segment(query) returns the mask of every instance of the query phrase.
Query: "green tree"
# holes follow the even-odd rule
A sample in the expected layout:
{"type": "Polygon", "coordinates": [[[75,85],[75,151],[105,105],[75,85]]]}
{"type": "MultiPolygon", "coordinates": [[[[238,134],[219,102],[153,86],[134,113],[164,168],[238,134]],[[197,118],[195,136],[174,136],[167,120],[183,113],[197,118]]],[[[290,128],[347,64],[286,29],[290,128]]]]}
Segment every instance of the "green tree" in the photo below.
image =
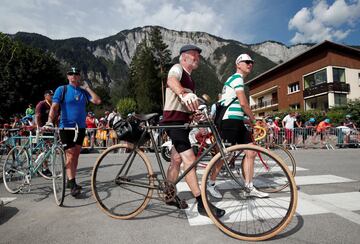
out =
{"type": "Polygon", "coordinates": [[[165,99],[166,78],[167,76],[169,65],[171,62],[171,53],[167,46],[163,41],[160,30],[158,27],[154,27],[151,33],[150,34],[150,41],[151,49],[155,64],[155,70],[156,68],[158,74],[157,75],[161,82],[162,102],[162,106],[164,105],[165,99]]]}
{"type": "Polygon", "coordinates": [[[167,45],[164,44],[159,29],[155,28],[150,34],[150,40],[144,39],[138,46],[134,56],[130,65],[130,77],[129,82],[124,83],[124,88],[127,88],[130,97],[134,97],[137,102],[138,108],[138,112],[148,113],[153,112],[161,112],[162,108],[162,85],[167,72],[166,68],[171,60],[169,50],[167,50],[167,45]]]}
{"type": "Polygon", "coordinates": [[[136,111],[136,106],[137,108],[136,101],[132,98],[123,98],[119,100],[116,106],[117,109],[120,114],[123,118],[127,116],[128,114],[133,112],[136,111]]]}
{"type": "Polygon", "coordinates": [[[133,83],[135,88],[135,94],[139,112],[146,113],[156,112],[160,112],[161,108],[161,82],[157,75],[157,71],[155,68],[155,64],[153,56],[150,48],[146,44],[146,39],[136,55],[137,57],[138,64],[136,67],[135,82],[133,83]]]}
{"type": "Polygon", "coordinates": [[[355,99],[353,100],[349,100],[346,105],[342,106],[335,107],[330,109],[328,113],[329,114],[332,116],[329,118],[333,118],[339,123],[343,121],[346,115],[351,115],[351,120],[355,122],[358,128],[359,126],[360,128],[360,99],[355,99]]]}
{"type": "Polygon", "coordinates": [[[28,103],[33,103],[34,105],[41,100],[43,100],[43,94],[46,89],[54,89],[66,82],[65,77],[61,71],[60,63],[49,54],[43,52],[38,49],[31,48],[19,42],[13,40],[0,32],[0,101],[2,101],[0,108],[0,114],[2,117],[7,118],[13,114],[18,113],[24,113],[28,103]]]}

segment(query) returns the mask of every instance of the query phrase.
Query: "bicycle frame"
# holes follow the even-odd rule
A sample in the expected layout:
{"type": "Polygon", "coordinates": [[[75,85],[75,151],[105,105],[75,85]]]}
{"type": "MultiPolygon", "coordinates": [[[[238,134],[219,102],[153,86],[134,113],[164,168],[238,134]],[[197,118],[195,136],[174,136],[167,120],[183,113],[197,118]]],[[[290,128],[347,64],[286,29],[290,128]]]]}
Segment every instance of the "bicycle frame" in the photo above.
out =
{"type": "MultiPolygon", "coordinates": [[[[209,128],[213,134],[216,141],[210,145],[184,172],[180,174],[173,184],[175,185],[181,181],[205,156],[209,152],[216,146],[217,146],[221,155],[220,160],[224,160],[225,167],[229,174],[239,186],[243,189],[245,188],[242,182],[238,180],[230,168],[226,156],[226,149],[225,145],[222,141],[219,133],[215,125],[211,119],[208,115],[206,109],[202,110],[208,122],[197,125],[188,124],[180,125],[160,125],[156,126],[150,125],[148,121],[146,121],[146,125],[144,126],[144,130],[138,142],[134,144],[134,148],[133,149],[127,158],[124,164],[116,176],[116,180],[122,173],[124,169],[126,176],[133,162],[135,155],[135,151],[140,148],[141,145],[145,138],[147,133],[150,135],[150,138],[153,143],[156,141],[153,135],[152,130],[159,129],[169,129],[173,128],[181,129],[204,128],[209,128]]],[[[163,180],[167,180],[166,175],[160,156],[160,153],[157,147],[155,147],[155,153],[157,161],[163,180]]],[[[137,184],[132,182],[126,182],[126,184],[133,185],[141,187],[157,189],[157,187],[146,186],[137,184]]],[[[155,175],[148,177],[154,177],[155,175]]]]}

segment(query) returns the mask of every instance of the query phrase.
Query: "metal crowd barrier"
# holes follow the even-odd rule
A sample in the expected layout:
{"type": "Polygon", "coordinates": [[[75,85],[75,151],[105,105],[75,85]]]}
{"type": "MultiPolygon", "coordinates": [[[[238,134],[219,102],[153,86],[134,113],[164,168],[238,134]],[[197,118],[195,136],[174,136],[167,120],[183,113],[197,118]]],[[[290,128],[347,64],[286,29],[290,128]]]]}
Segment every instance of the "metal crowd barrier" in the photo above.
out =
{"type": "Polygon", "coordinates": [[[279,130],[269,130],[267,136],[265,140],[268,142],[272,142],[277,144],[282,145],[290,149],[296,150],[299,148],[322,148],[331,149],[349,147],[360,147],[360,129],[352,129],[345,127],[330,127],[323,131],[318,131],[314,128],[297,128],[290,130],[282,128],[279,130]]]}

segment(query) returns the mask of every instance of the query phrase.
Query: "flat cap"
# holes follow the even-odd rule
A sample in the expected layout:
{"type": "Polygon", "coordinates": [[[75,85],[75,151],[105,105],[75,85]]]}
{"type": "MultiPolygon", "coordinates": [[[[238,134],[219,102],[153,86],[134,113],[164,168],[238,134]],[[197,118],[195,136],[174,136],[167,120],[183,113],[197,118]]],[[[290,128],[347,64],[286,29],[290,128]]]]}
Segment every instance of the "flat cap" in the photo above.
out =
{"type": "Polygon", "coordinates": [[[182,53],[190,50],[194,50],[198,52],[200,54],[202,51],[202,49],[194,45],[189,44],[187,45],[183,45],[185,46],[181,47],[180,52],[181,55],[182,53]]]}

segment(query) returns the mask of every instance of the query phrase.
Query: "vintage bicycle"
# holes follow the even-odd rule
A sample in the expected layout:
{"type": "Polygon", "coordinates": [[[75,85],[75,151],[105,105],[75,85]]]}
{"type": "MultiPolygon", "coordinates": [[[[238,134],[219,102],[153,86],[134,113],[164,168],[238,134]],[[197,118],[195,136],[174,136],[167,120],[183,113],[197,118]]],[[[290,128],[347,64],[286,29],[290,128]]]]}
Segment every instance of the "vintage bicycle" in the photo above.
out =
{"type": "Polygon", "coordinates": [[[280,233],[290,222],[295,212],[297,204],[297,190],[293,176],[281,158],[267,149],[254,145],[236,145],[226,148],[220,137],[215,125],[209,117],[205,106],[200,109],[207,119],[204,123],[196,125],[188,124],[176,126],[158,126],[152,125],[148,122],[157,114],[136,115],[136,118],[146,124],[141,128],[135,128],[136,134],[141,130],[140,137],[134,137],[130,132],[134,130],[130,125],[117,128],[118,135],[122,136],[129,132],[132,143],[114,145],[103,152],[98,158],[93,168],[91,180],[92,192],[97,204],[104,213],[111,217],[124,220],[134,218],[144,210],[152,198],[154,191],[158,193],[158,199],[165,202],[173,201],[177,192],[176,186],[187,174],[193,168],[215,147],[219,147],[219,152],[210,160],[201,181],[201,195],[207,214],[219,229],[228,235],[241,240],[255,241],[268,239],[280,233]],[[142,141],[149,139],[154,140],[151,130],[174,128],[180,128],[189,129],[203,127],[210,128],[215,140],[192,165],[181,173],[175,182],[168,182],[158,149],[155,147],[155,157],[159,167],[154,171],[149,156],[140,149],[142,141]],[[259,175],[253,175],[259,189],[274,188],[274,185],[288,183],[287,190],[268,194],[269,198],[257,198],[248,196],[249,190],[245,185],[241,174],[229,168],[229,158],[233,159],[236,154],[235,162],[242,162],[246,150],[256,152],[255,167],[263,162],[269,166],[267,172],[259,175]],[[207,191],[207,184],[212,173],[219,163],[224,165],[228,173],[224,176],[218,175],[216,179],[217,188],[222,192],[223,199],[219,200],[212,197],[207,191]],[[226,214],[220,218],[216,217],[215,213],[209,208],[210,204],[225,210],[226,214]]]}
{"type": "MultiPolygon", "coordinates": [[[[47,180],[52,180],[52,186],[56,204],[60,206],[63,204],[65,193],[65,184],[66,180],[65,167],[65,153],[58,139],[59,128],[42,130],[47,132],[52,131],[54,136],[39,136],[39,127],[36,135],[30,134],[25,144],[21,146],[16,146],[10,150],[5,160],[3,168],[3,179],[5,187],[10,193],[15,193],[30,192],[32,178],[39,174],[47,180]],[[43,165],[46,161],[53,176],[47,176],[41,173],[43,165]],[[37,155],[36,160],[32,155],[36,151],[37,155]],[[35,139],[36,143],[33,143],[35,139]]],[[[76,141],[78,133],[78,127],[74,128],[63,128],[66,130],[75,130],[74,142],[76,141]]]]}

